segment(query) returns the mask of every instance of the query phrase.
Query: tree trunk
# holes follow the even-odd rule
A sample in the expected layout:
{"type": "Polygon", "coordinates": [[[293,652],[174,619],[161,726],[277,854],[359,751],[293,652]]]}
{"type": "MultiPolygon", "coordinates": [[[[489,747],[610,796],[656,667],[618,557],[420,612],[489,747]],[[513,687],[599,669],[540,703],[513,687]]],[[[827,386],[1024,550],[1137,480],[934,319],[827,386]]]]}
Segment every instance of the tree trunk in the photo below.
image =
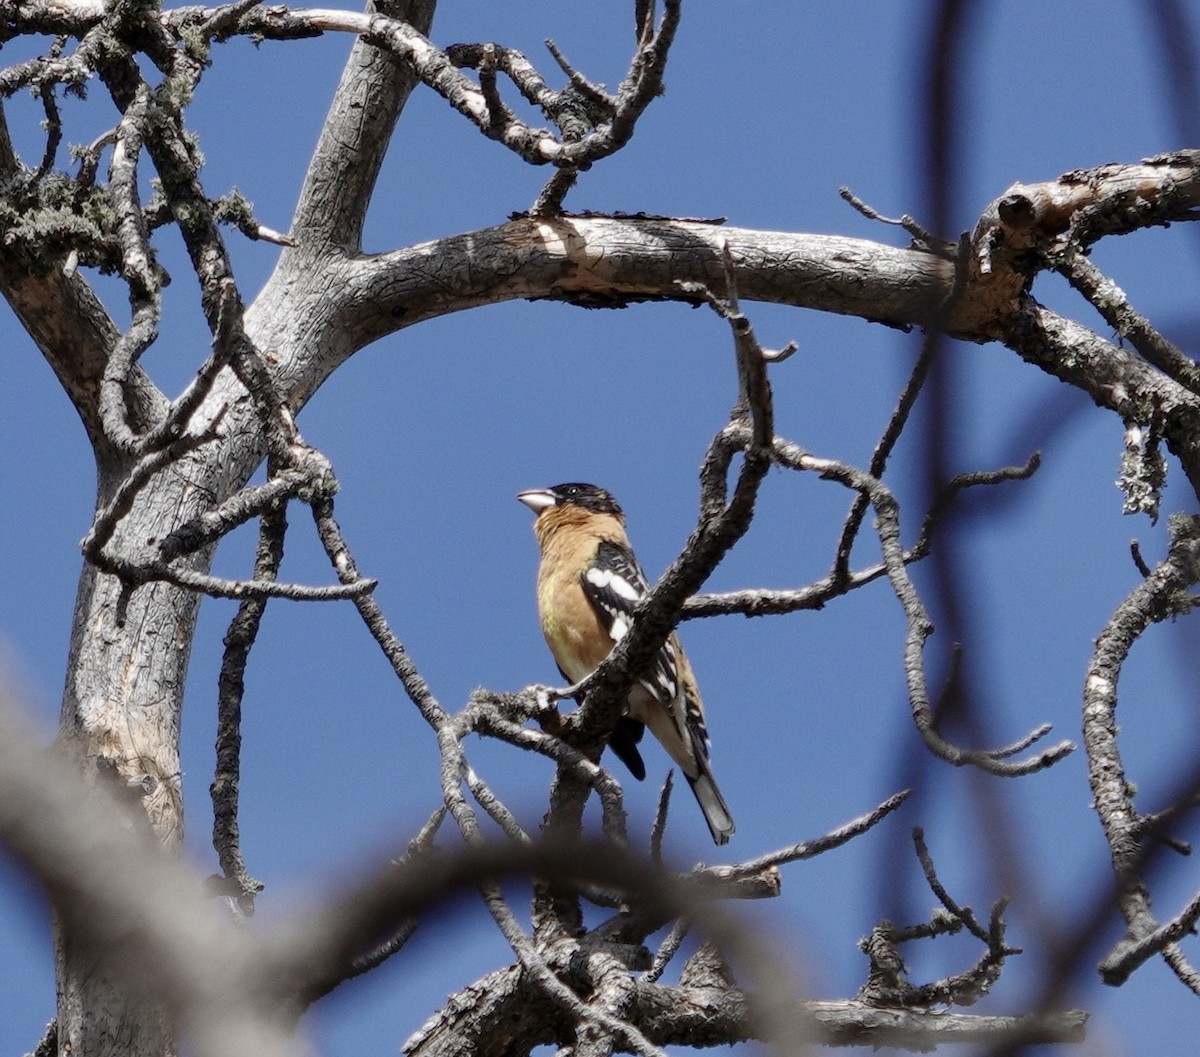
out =
{"type": "MultiPolygon", "coordinates": [[[[80,579],[60,722],[59,747],[73,758],[81,772],[96,781],[112,783],[129,807],[129,825],[149,825],[164,849],[177,850],[182,842],[183,816],[179,738],[183,693],[199,605],[199,595],[164,583],[143,584],[123,600],[121,581],[86,562],[80,579]]],[[[149,1010],[112,984],[104,964],[105,952],[81,947],[60,933],[56,941],[59,1052],[101,1057],[174,1053],[173,1033],[161,1012],[149,1010]]],[[[233,433],[234,439],[186,461],[180,473],[161,474],[142,494],[109,546],[121,552],[163,537],[210,504],[213,493],[222,496],[232,483],[220,468],[248,463],[231,449],[248,448],[251,435],[233,433]]],[[[126,466],[100,467],[99,501],[102,505],[125,474],[126,466]]],[[[196,557],[194,568],[206,569],[212,556],[209,551],[196,557]]]]}

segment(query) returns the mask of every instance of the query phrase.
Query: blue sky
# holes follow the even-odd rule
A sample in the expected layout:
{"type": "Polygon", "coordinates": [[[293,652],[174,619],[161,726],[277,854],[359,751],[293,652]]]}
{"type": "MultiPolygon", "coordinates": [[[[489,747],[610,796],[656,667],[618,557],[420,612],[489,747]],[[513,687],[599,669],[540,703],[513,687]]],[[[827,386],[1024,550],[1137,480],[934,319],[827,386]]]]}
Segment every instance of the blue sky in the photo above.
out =
{"type": "MultiPolygon", "coordinates": [[[[330,455],[342,483],[336,511],[363,572],[380,580],[376,596],[444,705],[457,708],[476,685],[506,690],[556,678],[533,611],[534,542],[516,491],[566,480],[596,480],[622,501],[642,563],[653,579],[678,552],[696,516],[696,470],[735,393],[728,329],[711,313],[665,304],[601,313],[548,303],[512,303],[448,317],[398,334],[360,353],[327,383],[299,418],[307,440],[330,455]]],[[[866,966],[853,944],[884,914],[924,918],[934,899],[919,887],[907,831],[921,824],[948,889],[981,911],[1003,893],[1012,896],[1010,941],[1024,947],[978,1012],[1021,1012],[1041,978],[1046,934],[1070,925],[1107,881],[1107,853],[1089,801],[1082,750],[1048,773],[1012,781],[925,765],[903,691],[901,610],[882,582],[813,614],[690,622],[682,631],[708,705],[716,771],[738,823],[731,861],[816,836],[871,807],[919,774],[924,792],[882,828],[845,849],[786,870],[781,899],[739,910],[775,935],[815,996],[850,996],[866,966]],[[984,802],[1004,815],[1015,854],[1002,848],[984,802]]],[[[842,184],[890,216],[922,209],[920,58],[928,4],[847,4],[687,5],[666,84],[627,148],[582,177],[568,208],[723,217],[739,226],[852,235],[902,245],[904,236],[854,214],[836,194],[842,184]]],[[[1045,720],[1078,741],[1082,676],[1093,638],[1138,578],[1127,551],[1134,536],[1152,563],[1165,549],[1165,525],[1123,516],[1116,488],[1122,424],[1001,347],[957,344],[953,470],[988,469],[1044,453],[1036,479],[963,500],[958,571],[971,614],[966,650],[990,738],[1005,743],[1045,720]]],[[[352,874],[361,856],[398,850],[436,803],[434,742],[348,605],[316,606],[272,603],[247,678],[242,836],[251,871],[267,882],[259,919],[270,922],[352,874]]],[[[965,129],[953,236],[1012,183],[1187,146],[1173,110],[1144,4],[993,1],[977,12],[960,107],[965,129]]],[[[0,523],[0,639],[49,736],[56,719],[76,577],[94,490],[92,460],[74,411],[9,311],[0,309],[0,465],[9,515],[0,523]]],[[[209,191],[240,187],[265,225],[284,230],[349,40],[219,47],[188,120],[202,138],[209,191]]],[[[919,338],[853,319],[746,305],[765,345],[799,341],[800,353],[773,369],[778,432],[819,454],[865,465],[919,345],[919,338]]],[[[403,117],[371,209],[365,247],[372,252],[497,223],[531,203],[546,176],[484,139],[432,93],[419,90],[403,117]]],[[[471,906],[430,928],[386,968],[319,1007],[307,1023],[325,1053],[395,1049],[450,992],[512,959],[481,911],[471,906]]],[[[1121,689],[1122,748],[1147,810],[1197,758],[1196,632],[1186,621],[1154,629],[1136,648],[1121,689]]],[[[445,3],[433,27],[438,44],[493,39],[522,49],[549,74],[548,35],[592,78],[616,85],[630,52],[632,5],[445,3]]],[[[800,585],[826,572],[849,497],[834,484],[772,472],[751,534],[714,574],[710,588],[800,585]]],[[[31,1049],[54,1010],[47,914],[8,864],[0,866],[0,1052],[31,1049]]],[[[1195,1000],[1155,961],[1116,991],[1085,974],[1072,1002],[1093,1012],[1089,1054],[1163,1054],[1200,1023],[1195,1000]]],[[[1144,314],[1191,349],[1195,333],[1196,241],[1182,225],[1103,243],[1094,254],[1144,314]]],[[[183,722],[189,853],[204,874],[215,869],[207,825],[216,675],[231,603],[204,603],[183,722]]],[[[174,276],[161,340],[142,362],[169,394],[179,391],[207,350],[207,336],[177,244],[165,253],[174,276]]],[[[531,828],[541,816],[550,769],[531,755],[475,741],[470,758],[531,828]]],[[[687,796],[674,809],[668,843],[679,862],[719,861],[687,796]]],[[[959,970],[978,955],[968,943],[944,940],[905,951],[914,980],[959,970]]],[[[1198,887],[1195,866],[1178,858],[1155,878],[1156,911],[1170,917],[1198,887]]],[[[297,510],[284,574],[325,583],[329,571],[297,510]]],[[[632,832],[645,835],[667,758],[651,750],[647,783],[626,782],[632,832]]],[[[894,478],[909,539],[920,515],[916,443],[903,441],[894,478]]],[[[228,237],[248,299],[271,271],[275,248],[228,237]]],[[[69,141],[85,142],[114,120],[97,85],[88,104],[68,103],[69,141]]],[[[1091,326],[1104,326],[1061,282],[1039,278],[1035,295],[1091,326]]],[[[22,97],[7,108],[17,145],[35,159],[38,112],[22,97]]],[[[220,548],[217,571],[248,573],[254,536],[242,530],[220,548]]],[[[1181,476],[1172,472],[1163,512],[1196,509],[1181,476]]],[[[6,63],[26,56],[16,43],[0,54],[6,63]]],[[[933,639],[937,671],[950,644],[933,639]]],[[[1096,955],[1120,933],[1116,916],[1096,955]]],[[[115,316],[128,311],[105,285],[115,316]]]]}

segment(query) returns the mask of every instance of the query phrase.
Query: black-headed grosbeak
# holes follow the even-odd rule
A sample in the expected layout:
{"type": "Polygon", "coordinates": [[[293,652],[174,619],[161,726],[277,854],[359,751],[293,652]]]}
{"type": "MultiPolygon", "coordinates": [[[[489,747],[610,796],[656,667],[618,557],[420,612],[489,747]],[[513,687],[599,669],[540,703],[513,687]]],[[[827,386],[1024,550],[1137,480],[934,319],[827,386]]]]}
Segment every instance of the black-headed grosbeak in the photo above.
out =
{"type": "MultiPolygon", "coordinates": [[[[569,483],[519,493],[517,498],[537,514],[534,529],[542,553],[537,582],[538,609],[543,633],[563,677],[574,685],[592,673],[629,629],[633,609],[649,588],[626,535],[624,513],[610,494],[591,484],[569,483]]],[[[627,715],[620,719],[608,744],[639,781],[647,772],[637,747],[646,725],[685,774],[717,844],[725,844],[736,827],[711,772],[703,703],[686,656],[674,632],[659,652],[655,664],[630,690],[627,715]]]]}

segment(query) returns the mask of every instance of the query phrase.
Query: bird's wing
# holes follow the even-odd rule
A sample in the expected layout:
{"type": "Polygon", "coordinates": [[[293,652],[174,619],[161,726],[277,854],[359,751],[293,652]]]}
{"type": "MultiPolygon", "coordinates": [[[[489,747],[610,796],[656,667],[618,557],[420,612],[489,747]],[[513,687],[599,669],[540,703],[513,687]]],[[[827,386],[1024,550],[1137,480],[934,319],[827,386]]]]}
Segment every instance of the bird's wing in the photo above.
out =
{"type": "MultiPolygon", "coordinates": [[[[584,591],[600,615],[614,643],[619,642],[628,632],[635,607],[648,590],[648,583],[633,554],[625,547],[610,541],[601,541],[595,559],[580,575],[584,591]]],[[[653,666],[638,680],[654,698],[669,709],[673,709],[679,690],[679,667],[674,648],[669,640],[660,650],[653,666]]]]}

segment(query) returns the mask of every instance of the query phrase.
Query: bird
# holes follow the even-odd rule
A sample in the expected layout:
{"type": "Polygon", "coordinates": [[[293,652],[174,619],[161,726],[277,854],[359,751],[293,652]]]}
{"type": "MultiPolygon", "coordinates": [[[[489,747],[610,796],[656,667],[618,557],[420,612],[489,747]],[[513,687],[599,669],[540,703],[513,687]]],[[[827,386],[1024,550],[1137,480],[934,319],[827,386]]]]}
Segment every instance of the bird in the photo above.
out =
{"type": "MultiPolygon", "coordinates": [[[[534,530],[540,549],[537,589],[539,618],[545,639],[563,677],[573,685],[590,675],[629,631],[633,610],[650,588],[626,534],[624,513],[610,493],[592,484],[575,482],[518,492],[517,499],[536,514],[534,530]]],[[[659,651],[652,667],[636,681],[629,694],[626,714],[619,719],[608,745],[639,781],[647,774],[638,747],[646,725],[683,772],[700,806],[715,843],[724,845],[736,827],[712,773],[704,709],[694,675],[676,633],[672,633],[659,651]]]]}

